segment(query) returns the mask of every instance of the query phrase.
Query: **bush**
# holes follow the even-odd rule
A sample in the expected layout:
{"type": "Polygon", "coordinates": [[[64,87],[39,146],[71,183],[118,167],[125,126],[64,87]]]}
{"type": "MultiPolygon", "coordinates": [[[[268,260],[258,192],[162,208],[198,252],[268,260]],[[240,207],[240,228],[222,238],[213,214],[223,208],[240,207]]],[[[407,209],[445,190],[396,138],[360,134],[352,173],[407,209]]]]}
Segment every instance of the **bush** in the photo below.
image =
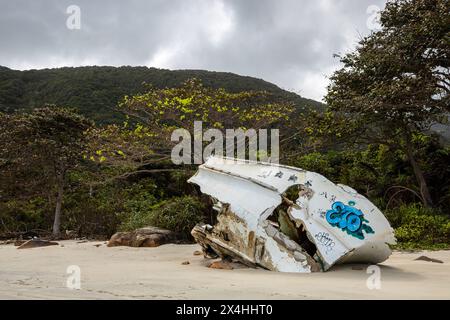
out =
{"type": "Polygon", "coordinates": [[[198,199],[191,196],[184,196],[170,199],[159,203],[148,208],[148,210],[136,211],[132,213],[128,220],[122,223],[119,230],[129,231],[148,226],[154,226],[181,233],[188,238],[190,237],[190,231],[195,225],[203,220],[205,209],[205,205],[198,199]]]}
{"type": "Polygon", "coordinates": [[[83,184],[78,185],[71,189],[65,196],[63,206],[62,230],[68,229],[78,231],[80,235],[92,237],[109,237],[117,231],[118,226],[132,214],[138,212],[147,211],[158,202],[157,198],[162,198],[161,193],[152,179],[141,179],[141,181],[134,183],[116,183],[100,185],[94,188],[89,193],[89,187],[83,184]]]}
{"type": "Polygon", "coordinates": [[[302,156],[296,159],[293,164],[295,166],[307,170],[317,172],[331,179],[333,178],[336,172],[331,163],[330,158],[331,158],[330,153],[325,154],[314,152],[315,153],[310,153],[302,156]]]}
{"type": "Polygon", "coordinates": [[[417,248],[421,247],[438,248],[448,247],[450,242],[450,220],[447,216],[441,215],[434,210],[426,208],[418,204],[410,204],[401,206],[386,212],[386,216],[395,230],[395,234],[397,238],[399,247],[408,248],[417,248]]]}
{"type": "Polygon", "coordinates": [[[38,196],[27,200],[12,200],[5,202],[0,202],[0,237],[6,236],[18,232],[24,232],[28,231],[46,229],[48,225],[52,222],[53,215],[52,208],[48,206],[46,199],[38,196]]]}

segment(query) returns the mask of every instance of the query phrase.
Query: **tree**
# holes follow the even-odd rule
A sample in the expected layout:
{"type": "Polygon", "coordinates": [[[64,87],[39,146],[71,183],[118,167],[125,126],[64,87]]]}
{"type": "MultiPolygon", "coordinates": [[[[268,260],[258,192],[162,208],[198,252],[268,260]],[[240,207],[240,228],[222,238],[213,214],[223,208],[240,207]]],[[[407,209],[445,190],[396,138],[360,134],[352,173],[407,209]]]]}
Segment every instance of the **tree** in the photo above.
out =
{"type": "Polygon", "coordinates": [[[381,13],[381,30],[370,35],[361,40],[356,50],[342,57],[343,68],[335,72],[332,76],[325,101],[333,114],[331,124],[336,127],[347,129],[345,138],[357,143],[366,142],[381,143],[404,151],[414,172],[424,204],[430,207],[433,203],[425,175],[415,152],[414,142],[427,132],[433,123],[445,121],[450,111],[449,95],[450,91],[450,2],[446,0],[396,0],[387,3],[386,7],[381,13]]]}
{"type": "MultiPolygon", "coordinates": [[[[293,110],[293,105],[276,99],[270,94],[263,91],[245,91],[232,94],[224,89],[216,89],[203,86],[199,80],[191,79],[184,83],[181,87],[160,89],[151,87],[145,93],[132,96],[125,96],[119,105],[119,110],[125,114],[128,120],[121,126],[113,125],[101,128],[95,128],[90,131],[90,140],[92,153],[90,158],[106,165],[127,167],[133,173],[144,173],[159,172],[173,169],[156,165],[170,162],[172,148],[175,144],[171,139],[171,134],[175,129],[182,128],[192,132],[194,121],[202,121],[205,128],[214,128],[223,132],[228,128],[251,128],[255,129],[272,127],[276,122],[280,125],[287,121],[293,110]],[[149,165],[153,166],[151,170],[145,169],[149,165]]],[[[176,170],[182,170],[179,166],[176,170]]],[[[131,173],[125,173],[126,177],[131,173]]]]}
{"type": "MultiPolygon", "coordinates": [[[[0,139],[3,154],[0,169],[3,175],[8,177],[17,183],[19,177],[22,182],[21,188],[27,187],[29,193],[38,192],[49,189],[55,190],[56,195],[53,227],[52,229],[53,235],[57,237],[60,233],[61,213],[65,185],[68,172],[79,165],[86,145],[85,131],[91,126],[91,122],[71,110],[54,106],[36,109],[31,113],[7,115],[0,115],[0,126],[1,130],[0,139]]],[[[2,189],[9,187],[2,185],[2,189]]]]}

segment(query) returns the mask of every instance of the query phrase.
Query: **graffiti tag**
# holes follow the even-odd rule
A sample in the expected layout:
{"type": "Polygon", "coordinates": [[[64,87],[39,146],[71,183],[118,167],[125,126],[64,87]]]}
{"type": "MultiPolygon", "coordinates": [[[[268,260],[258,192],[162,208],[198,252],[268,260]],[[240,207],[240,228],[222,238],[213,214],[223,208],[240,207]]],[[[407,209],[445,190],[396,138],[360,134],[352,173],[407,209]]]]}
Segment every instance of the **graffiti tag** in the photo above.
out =
{"type": "Polygon", "coordinates": [[[367,233],[375,233],[373,229],[368,225],[363,222],[370,222],[365,219],[363,214],[360,209],[354,208],[355,202],[351,201],[346,205],[339,201],[333,203],[331,210],[327,210],[326,217],[327,222],[331,225],[339,228],[343,231],[345,231],[350,235],[355,237],[359,239],[364,239],[364,235],[363,230],[367,233]]]}
{"type": "Polygon", "coordinates": [[[325,247],[327,253],[332,250],[335,245],[335,243],[328,233],[324,232],[320,232],[315,235],[315,239],[323,246],[325,247]]]}
{"type": "Polygon", "coordinates": [[[284,177],[283,176],[283,172],[280,171],[276,173],[275,176],[275,177],[280,178],[284,177]]]}

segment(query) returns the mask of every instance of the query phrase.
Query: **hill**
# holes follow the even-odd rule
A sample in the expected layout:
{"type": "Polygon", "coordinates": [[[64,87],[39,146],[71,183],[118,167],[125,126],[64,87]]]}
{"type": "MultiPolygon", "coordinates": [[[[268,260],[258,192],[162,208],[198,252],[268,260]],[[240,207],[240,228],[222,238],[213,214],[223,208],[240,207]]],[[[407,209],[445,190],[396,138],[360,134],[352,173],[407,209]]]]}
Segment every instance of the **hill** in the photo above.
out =
{"type": "Polygon", "coordinates": [[[293,102],[300,111],[305,107],[322,108],[323,103],[304,98],[292,92],[286,91],[271,83],[256,78],[229,73],[198,70],[170,70],[142,67],[132,67],[128,66],[118,67],[100,66],[78,67],[69,67],[50,69],[19,71],[0,66],[0,112],[11,112],[18,109],[30,109],[41,106],[47,103],[76,108],[83,114],[99,123],[111,123],[121,120],[121,115],[114,108],[119,100],[124,96],[145,91],[145,83],[150,84],[157,88],[176,87],[186,80],[194,77],[202,80],[205,85],[217,88],[221,87],[231,92],[235,92],[251,90],[264,90],[272,93],[275,98],[293,102]]]}

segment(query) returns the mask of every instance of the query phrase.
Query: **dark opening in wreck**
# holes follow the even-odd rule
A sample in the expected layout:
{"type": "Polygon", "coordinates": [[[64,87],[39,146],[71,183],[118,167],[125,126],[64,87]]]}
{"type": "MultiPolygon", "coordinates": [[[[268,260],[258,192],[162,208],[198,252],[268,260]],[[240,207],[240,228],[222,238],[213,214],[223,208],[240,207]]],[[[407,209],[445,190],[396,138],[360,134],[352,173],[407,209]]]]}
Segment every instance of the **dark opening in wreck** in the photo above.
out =
{"type": "Polygon", "coordinates": [[[272,225],[285,235],[298,244],[313,258],[317,251],[316,245],[309,239],[306,229],[301,221],[296,221],[290,216],[290,211],[293,206],[297,206],[296,202],[302,189],[302,185],[292,185],[282,196],[282,202],[273,212],[268,218],[272,225]]]}
{"type": "Polygon", "coordinates": [[[304,260],[306,259],[311,266],[311,271],[319,271],[321,263],[320,259],[317,254],[317,247],[309,238],[305,227],[302,221],[293,219],[290,213],[293,207],[298,206],[296,202],[300,195],[306,191],[302,185],[293,185],[286,190],[282,195],[282,203],[276,207],[266,220],[269,222],[268,230],[268,234],[272,234],[275,241],[281,245],[283,250],[287,250],[291,254],[293,254],[296,260],[304,260]],[[275,228],[277,232],[269,229],[271,228],[275,228]],[[295,247],[291,241],[295,242],[296,246],[295,247]]]}

